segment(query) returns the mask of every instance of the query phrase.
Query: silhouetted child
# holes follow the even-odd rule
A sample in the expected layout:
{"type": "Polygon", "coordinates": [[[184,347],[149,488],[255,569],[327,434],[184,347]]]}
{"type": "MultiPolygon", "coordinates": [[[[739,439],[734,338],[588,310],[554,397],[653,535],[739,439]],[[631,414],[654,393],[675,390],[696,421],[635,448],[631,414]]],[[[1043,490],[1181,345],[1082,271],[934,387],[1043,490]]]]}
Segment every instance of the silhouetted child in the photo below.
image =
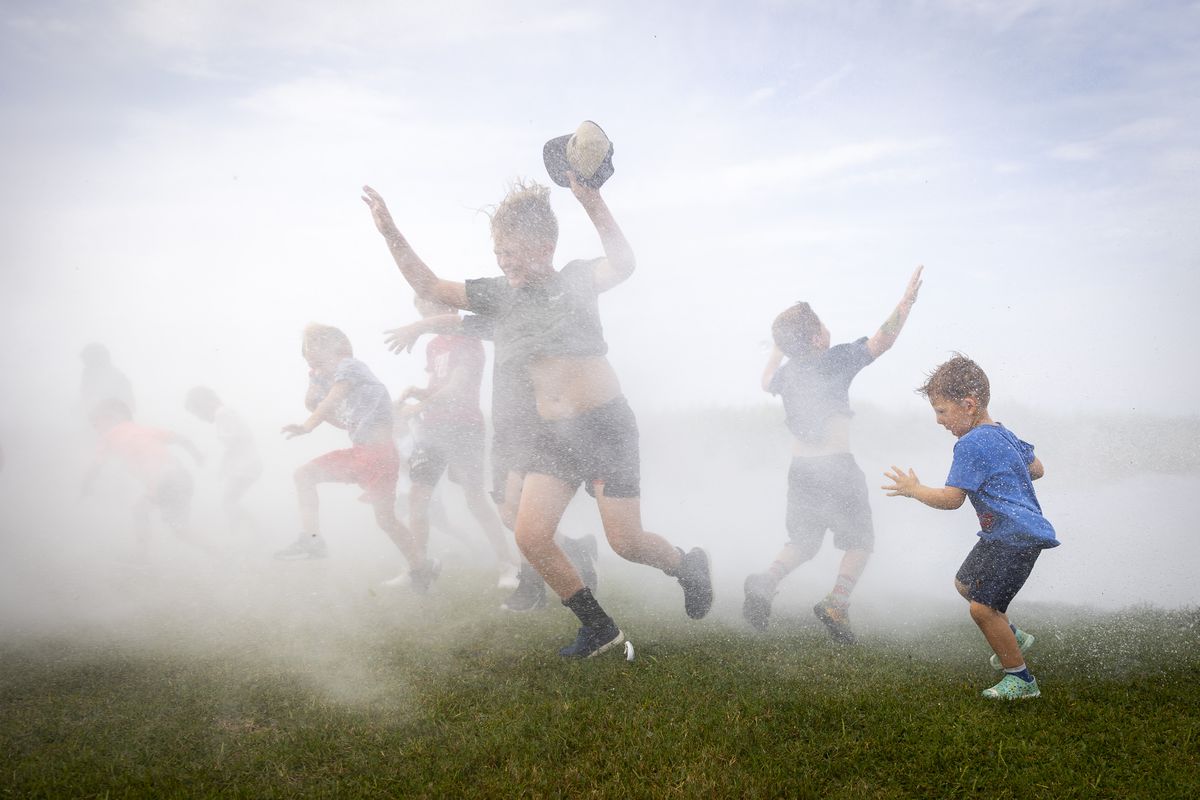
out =
{"type": "Polygon", "coordinates": [[[95,459],[83,478],[82,493],[87,494],[105,462],[116,459],[146,490],[134,505],[135,536],[143,550],[148,541],[151,510],[157,511],[164,523],[182,540],[194,545],[201,546],[192,534],[190,526],[190,507],[193,490],[193,479],[169,448],[175,446],[186,451],[199,464],[204,460],[197,448],[186,438],[173,432],[134,423],[129,407],[120,399],[108,399],[100,402],[91,413],[91,421],[100,438],[95,459]]]}
{"type": "Polygon", "coordinates": [[[912,468],[906,472],[894,466],[884,475],[894,483],[882,487],[891,496],[912,497],[933,508],[955,510],[969,497],[980,522],[979,539],[956,574],[955,588],[970,603],[970,614],[993,650],[991,665],[1006,672],[1001,682],[981,692],[984,697],[996,699],[1026,699],[1040,696],[1039,688],[1024,660],[1024,652],[1034,643],[1034,637],[1009,622],[1006,612],[1012,600],[1025,583],[1042,550],[1058,546],[1055,531],[1043,515],[1031,481],[1043,477],[1044,468],[1031,446],[989,416],[990,385],[986,374],[975,362],[959,354],[933,371],[918,392],[929,399],[937,422],[957,437],[951,469],[943,488],[922,485],[912,468]]]}
{"type": "Polygon", "coordinates": [[[243,496],[262,475],[263,465],[251,431],[238,414],[222,402],[213,390],[207,387],[197,386],[188,391],[185,401],[185,408],[196,417],[215,426],[216,435],[223,448],[219,472],[224,482],[222,505],[231,530],[236,531],[247,527],[258,529],[259,525],[242,503],[243,496]]]}
{"type": "Polygon", "coordinates": [[[807,303],[797,303],[779,314],[771,327],[775,346],[763,378],[763,388],[783,398],[787,425],[793,437],[792,458],[789,470],[786,525],[790,539],[766,571],[745,578],[743,616],[754,628],[765,631],[779,582],[797,567],[814,557],[822,545],[827,529],[834,532],[834,545],[844,552],[833,588],[813,609],[835,640],[849,644],[857,640],[849,624],[850,596],[874,549],[874,531],[865,477],[850,450],[850,418],[849,387],[856,375],[894,345],[916,300],[921,283],[922,267],[916,268],[896,309],[872,336],[830,347],[830,333],[807,303]]]}
{"type": "Polygon", "coordinates": [[[301,532],[295,543],[276,554],[280,559],[319,558],[326,556],[326,545],[320,533],[317,485],[323,482],[356,483],[365,491],[360,499],[373,505],[376,521],[408,559],[414,589],[426,590],[436,575],[436,565],[427,561],[423,550],[395,515],[395,493],[400,460],[393,437],[391,400],[386,389],[364,363],[354,358],[350,341],[340,329],[313,323],[304,328],[302,354],[310,368],[305,404],[312,414],[304,423],[283,426],[282,431],[289,439],[309,433],[324,421],[347,431],[352,447],[327,453],[300,467],[294,475],[301,515],[301,532]]]}

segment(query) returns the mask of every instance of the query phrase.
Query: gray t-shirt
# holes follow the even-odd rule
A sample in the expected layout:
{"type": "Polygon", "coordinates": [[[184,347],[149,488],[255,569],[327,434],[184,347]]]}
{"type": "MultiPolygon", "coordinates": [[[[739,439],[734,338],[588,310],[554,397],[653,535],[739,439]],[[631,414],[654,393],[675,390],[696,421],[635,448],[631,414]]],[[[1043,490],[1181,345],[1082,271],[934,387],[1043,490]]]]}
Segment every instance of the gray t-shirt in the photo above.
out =
{"type": "Polygon", "coordinates": [[[604,355],[607,351],[599,315],[594,273],[600,259],[572,261],[540,283],[513,288],[504,276],[466,280],[467,310],[480,316],[494,319],[495,358],[497,371],[512,367],[523,368],[533,359],[544,356],[582,357],[604,355]]]}
{"type": "Polygon", "coordinates": [[[849,385],[860,370],[874,360],[867,347],[867,338],[863,337],[851,343],[839,344],[819,353],[799,358],[789,358],[773,375],[769,388],[770,392],[783,397],[788,428],[798,440],[809,443],[821,442],[828,423],[833,416],[852,416],[848,393],[849,385]]]}
{"type": "Polygon", "coordinates": [[[338,424],[348,431],[352,444],[365,444],[373,441],[372,433],[378,434],[379,430],[390,431],[392,424],[391,400],[386,387],[378,380],[364,363],[356,359],[348,357],[339,362],[330,381],[319,381],[321,390],[316,400],[320,404],[334,383],[345,381],[350,383],[351,387],[340,409],[336,412],[338,424]]]}

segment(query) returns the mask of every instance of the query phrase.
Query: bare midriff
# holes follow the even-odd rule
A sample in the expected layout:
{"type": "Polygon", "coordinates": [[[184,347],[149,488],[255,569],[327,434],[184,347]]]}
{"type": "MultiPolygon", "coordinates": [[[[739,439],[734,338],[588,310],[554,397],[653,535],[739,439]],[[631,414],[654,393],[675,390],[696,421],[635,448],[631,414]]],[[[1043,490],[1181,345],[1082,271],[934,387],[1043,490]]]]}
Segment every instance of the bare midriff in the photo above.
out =
{"type": "Polygon", "coordinates": [[[825,434],[820,441],[802,441],[797,438],[793,438],[792,456],[797,457],[819,457],[846,453],[850,452],[850,416],[836,415],[828,420],[825,434]]]}
{"type": "Polygon", "coordinates": [[[621,388],[614,370],[605,356],[584,357],[543,357],[531,363],[529,368],[534,390],[538,413],[541,418],[549,420],[568,419],[604,405],[621,395],[621,388]]]}

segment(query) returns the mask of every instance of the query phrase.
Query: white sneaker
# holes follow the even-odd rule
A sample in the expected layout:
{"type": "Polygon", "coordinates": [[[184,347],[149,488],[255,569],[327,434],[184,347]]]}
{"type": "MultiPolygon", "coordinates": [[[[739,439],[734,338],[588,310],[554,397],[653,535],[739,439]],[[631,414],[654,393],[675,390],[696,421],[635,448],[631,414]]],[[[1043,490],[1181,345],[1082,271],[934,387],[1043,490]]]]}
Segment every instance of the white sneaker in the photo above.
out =
{"type": "Polygon", "coordinates": [[[500,572],[497,584],[497,588],[511,590],[516,589],[519,584],[518,567],[516,564],[502,564],[499,571],[500,572]]]}
{"type": "Polygon", "coordinates": [[[380,586],[387,588],[401,588],[411,584],[411,574],[405,571],[392,578],[381,582],[380,586]]]}

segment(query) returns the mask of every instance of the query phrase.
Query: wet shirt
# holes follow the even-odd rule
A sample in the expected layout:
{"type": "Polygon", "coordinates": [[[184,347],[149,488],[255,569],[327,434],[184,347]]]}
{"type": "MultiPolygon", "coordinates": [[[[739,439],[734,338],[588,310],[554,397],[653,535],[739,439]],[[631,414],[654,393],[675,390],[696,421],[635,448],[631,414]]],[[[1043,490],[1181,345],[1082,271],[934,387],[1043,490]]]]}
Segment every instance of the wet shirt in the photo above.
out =
{"type": "Polygon", "coordinates": [[[381,430],[390,434],[392,426],[391,400],[386,387],[378,380],[364,363],[354,358],[344,358],[337,366],[331,378],[323,379],[310,373],[310,379],[320,390],[316,398],[318,404],[325,398],[334,383],[346,381],[350,384],[350,389],[340,409],[335,412],[337,425],[348,431],[352,444],[364,444],[377,441],[381,430]]]}
{"type": "MultiPolygon", "coordinates": [[[[519,437],[537,424],[538,419],[534,389],[527,370],[517,364],[501,361],[498,355],[494,361],[492,397],[492,422],[499,434],[511,433],[519,437]]],[[[496,324],[493,316],[469,315],[462,319],[462,331],[464,335],[483,340],[494,340],[496,324]]]]}
{"type": "Polygon", "coordinates": [[[440,335],[431,339],[426,348],[426,370],[431,378],[428,387],[430,394],[440,392],[450,381],[452,376],[461,369],[466,372],[465,387],[460,393],[453,396],[441,394],[432,402],[425,404],[421,413],[421,424],[429,426],[451,426],[464,423],[479,424],[484,420],[480,407],[480,391],[485,361],[485,355],[482,343],[477,339],[464,336],[440,335]]]}
{"type": "Polygon", "coordinates": [[[874,360],[867,347],[867,338],[863,337],[853,342],[836,345],[816,354],[789,359],[776,370],[769,387],[770,393],[782,396],[785,409],[787,426],[793,435],[803,443],[819,444],[825,436],[829,420],[835,416],[852,417],[848,392],[851,382],[860,371],[874,360]]]}
{"type": "Polygon", "coordinates": [[[946,485],[965,490],[977,514],[981,528],[978,535],[986,540],[1018,545],[1030,545],[1047,548],[1059,546],[1054,529],[1043,515],[1033,487],[1028,468],[1035,458],[1033,446],[1021,440],[1002,425],[978,425],[958,439],[946,485]]]}
{"type": "Polygon", "coordinates": [[[598,297],[594,277],[596,266],[602,259],[572,261],[543,281],[520,287],[512,287],[505,276],[466,280],[467,311],[494,319],[496,370],[514,363],[524,366],[534,359],[547,356],[574,357],[600,356],[607,352],[598,310],[598,297]]]}

